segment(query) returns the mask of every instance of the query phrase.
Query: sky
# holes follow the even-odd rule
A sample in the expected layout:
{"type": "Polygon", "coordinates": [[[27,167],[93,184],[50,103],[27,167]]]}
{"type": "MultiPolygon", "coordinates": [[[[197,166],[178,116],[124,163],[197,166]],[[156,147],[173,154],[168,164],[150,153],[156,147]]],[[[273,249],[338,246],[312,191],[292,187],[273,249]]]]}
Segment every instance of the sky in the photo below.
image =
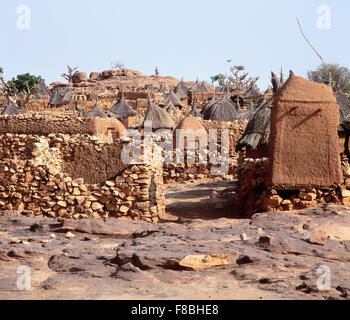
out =
{"type": "Polygon", "coordinates": [[[230,65],[243,65],[251,76],[260,76],[258,84],[264,90],[270,83],[270,71],[278,72],[282,69],[287,76],[291,68],[296,75],[306,77],[307,71],[320,65],[321,61],[307,44],[301,34],[295,17],[298,17],[309,40],[327,63],[338,63],[350,69],[350,41],[346,41],[350,30],[350,0],[177,0],[58,0],[9,0],[0,2],[0,36],[1,42],[0,65],[4,70],[5,79],[10,79],[18,74],[29,73],[42,76],[48,84],[54,81],[66,81],[59,76],[66,71],[66,66],[79,66],[79,70],[87,73],[111,69],[111,63],[117,61],[124,63],[125,67],[139,71],[147,75],[153,75],[156,66],[162,76],[170,76],[190,81],[198,78],[210,82],[210,77],[219,73],[228,73],[230,65]],[[27,11],[20,11],[23,5],[30,9],[30,20],[27,11]]]}

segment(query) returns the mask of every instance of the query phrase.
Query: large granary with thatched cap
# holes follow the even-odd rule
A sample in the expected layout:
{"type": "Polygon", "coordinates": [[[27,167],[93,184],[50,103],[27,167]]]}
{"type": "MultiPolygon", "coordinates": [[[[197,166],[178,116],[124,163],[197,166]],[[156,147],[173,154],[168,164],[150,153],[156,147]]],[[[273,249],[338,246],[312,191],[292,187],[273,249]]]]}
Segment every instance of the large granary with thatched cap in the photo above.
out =
{"type": "Polygon", "coordinates": [[[162,129],[171,129],[175,128],[175,124],[172,118],[169,113],[165,110],[154,104],[151,100],[150,95],[148,95],[148,107],[144,120],[144,126],[147,122],[152,124],[152,128],[153,130],[162,129]]]}
{"type": "Polygon", "coordinates": [[[122,91],[120,97],[118,101],[111,109],[107,111],[107,113],[110,117],[114,117],[121,121],[124,125],[124,126],[128,128],[136,123],[136,121],[135,117],[138,113],[126,102],[123,91],[122,91]]]}
{"type": "Polygon", "coordinates": [[[312,82],[300,77],[291,76],[283,86],[276,94],[271,112],[271,133],[269,149],[271,184],[279,188],[298,188],[307,186],[324,187],[329,187],[342,182],[342,176],[340,158],[340,152],[338,136],[339,118],[339,107],[333,94],[332,90],[329,86],[312,82]]]}

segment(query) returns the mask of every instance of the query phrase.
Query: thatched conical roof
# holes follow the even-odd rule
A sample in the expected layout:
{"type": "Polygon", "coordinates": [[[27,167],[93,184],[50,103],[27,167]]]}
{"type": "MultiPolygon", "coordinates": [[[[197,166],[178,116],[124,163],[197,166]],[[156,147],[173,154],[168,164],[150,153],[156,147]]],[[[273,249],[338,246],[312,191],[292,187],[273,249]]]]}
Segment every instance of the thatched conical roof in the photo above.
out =
{"type": "Polygon", "coordinates": [[[197,104],[196,97],[195,97],[193,102],[192,107],[190,114],[191,115],[194,117],[202,117],[202,114],[198,111],[197,106],[197,104]]]}
{"type": "Polygon", "coordinates": [[[50,102],[51,105],[63,105],[67,104],[71,101],[72,97],[75,94],[68,88],[64,88],[66,89],[61,90],[58,88],[56,88],[54,92],[53,96],[50,102]]]}
{"type": "Polygon", "coordinates": [[[187,95],[189,91],[189,89],[184,83],[183,78],[182,78],[177,87],[180,89],[187,95]]]}
{"type": "Polygon", "coordinates": [[[176,87],[174,91],[174,92],[179,99],[182,100],[186,99],[188,96],[188,89],[184,84],[182,79],[176,87]]]}
{"type": "Polygon", "coordinates": [[[339,106],[340,116],[339,127],[338,131],[340,132],[344,132],[349,130],[350,128],[349,123],[350,125],[350,103],[349,98],[343,93],[341,92],[336,95],[336,99],[339,106]]]}
{"type": "Polygon", "coordinates": [[[223,97],[219,100],[214,103],[211,107],[206,110],[204,114],[204,118],[205,120],[226,121],[230,121],[235,120],[238,114],[237,108],[236,104],[232,103],[230,98],[229,93],[225,93],[223,97]]]}
{"type": "Polygon", "coordinates": [[[261,94],[256,86],[252,86],[247,92],[244,97],[245,98],[253,98],[260,97],[261,95],[261,94]]]}
{"type": "Polygon", "coordinates": [[[169,95],[168,96],[164,101],[164,102],[159,105],[163,106],[167,105],[169,101],[171,101],[173,105],[182,109],[184,106],[181,102],[180,100],[175,94],[173,90],[171,90],[169,95]]]}
{"type": "Polygon", "coordinates": [[[207,88],[205,86],[204,82],[198,82],[198,79],[195,84],[189,89],[189,92],[195,93],[204,92],[208,92],[207,88]]]}
{"type": "Polygon", "coordinates": [[[27,112],[24,108],[20,108],[15,105],[11,103],[2,107],[4,107],[4,108],[1,114],[2,116],[6,116],[17,115],[28,113],[27,112]]]}
{"type": "Polygon", "coordinates": [[[202,116],[206,113],[206,112],[214,103],[218,101],[218,99],[217,98],[213,96],[202,109],[200,112],[202,116]]]}
{"type": "Polygon", "coordinates": [[[245,131],[242,137],[238,143],[236,149],[237,151],[241,149],[246,146],[251,148],[255,150],[261,145],[268,145],[269,141],[270,133],[270,119],[271,111],[270,106],[272,105],[274,98],[271,98],[270,100],[262,102],[251,119],[248,123],[245,131]]]}
{"type": "Polygon", "coordinates": [[[108,116],[99,108],[98,101],[96,101],[96,103],[94,107],[87,113],[82,117],[86,118],[90,117],[101,118],[108,118],[108,116]]]}
{"type": "Polygon", "coordinates": [[[148,107],[144,120],[144,126],[146,121],[148,121],[152,123],[152,128],[156,130],[157,129],[172,129],[176,126],[172,118],[168,112],[164,109],[163,109],[156,105],[152,102],[150,97],[148,94],[148,107]]]}
{"type": "Polygon", "coordinates": [[[126,102],[123,91],[121,92],[121,96],[119,100],[107,113],[109,116],[114,117],[118,119],[122,120],[130,116],[134,116],[138,113],[134,110],[133,110],[131,106],[126,102]]]}

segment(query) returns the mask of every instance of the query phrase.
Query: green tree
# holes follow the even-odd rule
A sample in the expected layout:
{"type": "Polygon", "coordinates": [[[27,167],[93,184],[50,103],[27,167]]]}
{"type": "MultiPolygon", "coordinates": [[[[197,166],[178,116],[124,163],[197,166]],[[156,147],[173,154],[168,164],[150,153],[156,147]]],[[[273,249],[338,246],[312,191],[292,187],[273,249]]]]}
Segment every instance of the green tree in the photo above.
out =
{"type": "Polygon", "coordinates": [[[307,73],[309,79],[315,82],[327,84],[327,85],[331,86],[334,92],[340,92],[338,91],[349,92],[350,90],[350,71],[349,69],[338,64],[328,64],[324,63],[319,66],[316,70],[309,70],[307,73]]]}
{"type": "Polygon", "coordinates": [[[211,77],[212,83],[219,82],[217,83],[221,86],[224,86],[226,84],[227,76],[224,74],[220,73],[216,75],[211,77]]]}
{"type": "Polygon", "coordinates": [[[3,74],[3,69],[4,68],[0,67],[0,74],[3,74]]]}
{"type": "Polygon", "coordinates": [[[17,89],[19,93],[23,92],[27,92],[29,86],[29,88],[32,88],[38,86],[42,79],[41,76],[37,76],[31,75],[28,73],[20,75],[19,76],[18,74],[16,78],[12,78],[12,80],[8,83],[14,85],[17,89]]]}

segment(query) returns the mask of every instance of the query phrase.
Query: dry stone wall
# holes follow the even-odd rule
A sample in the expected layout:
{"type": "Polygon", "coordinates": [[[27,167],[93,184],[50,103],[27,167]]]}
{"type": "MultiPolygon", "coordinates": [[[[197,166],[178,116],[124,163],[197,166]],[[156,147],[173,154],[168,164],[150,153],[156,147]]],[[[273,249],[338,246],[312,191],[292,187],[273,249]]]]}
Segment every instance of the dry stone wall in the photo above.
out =
{"type": "MultiPolygon", "coordinates": [[[[101,154],[113,146],[122,146],[124,142],[119,139],[107,142],[101,137],[84,134],[71,134],[53,133],[45,135],[7,133],[0,135],[0,210],[17,210],[29,214],[47,217],[74,219],[116,217],[114,218],[141,220],[158,223],[160,214],[164,213],[165,207],[163,188],[163,173],[161,164],[154,163],[147,165],[141,163],[133,165],[115,165],[114,172],[110,172],[108,179],[100,181],[89,181],[92,175],[75,175],[73,171],[69,170],[69,164],[76,158],[75,149],[84,146],[101,154]]],[[[120,152],[111,155],[116,163],[120,162],[120,152]]]]}
{"type": "Polygon", "coordinates": [[[350,206],[350,171],[349,162],[346,156],[342,154],[342,168],[344,179],[343,184],[337,184],[328,188],[321,188],[309,187],[290,189],[279,189],[271,185],[269,174],[269,158],[255,159],[245,158],[243,153],[239,157],[238,176],[238,180],[239,188],[238,193],[237,210],[243,216],[250,216],[257,212],[284,211],[289,211],[315,207],[327,203],[335,203],[350,206]]]}

